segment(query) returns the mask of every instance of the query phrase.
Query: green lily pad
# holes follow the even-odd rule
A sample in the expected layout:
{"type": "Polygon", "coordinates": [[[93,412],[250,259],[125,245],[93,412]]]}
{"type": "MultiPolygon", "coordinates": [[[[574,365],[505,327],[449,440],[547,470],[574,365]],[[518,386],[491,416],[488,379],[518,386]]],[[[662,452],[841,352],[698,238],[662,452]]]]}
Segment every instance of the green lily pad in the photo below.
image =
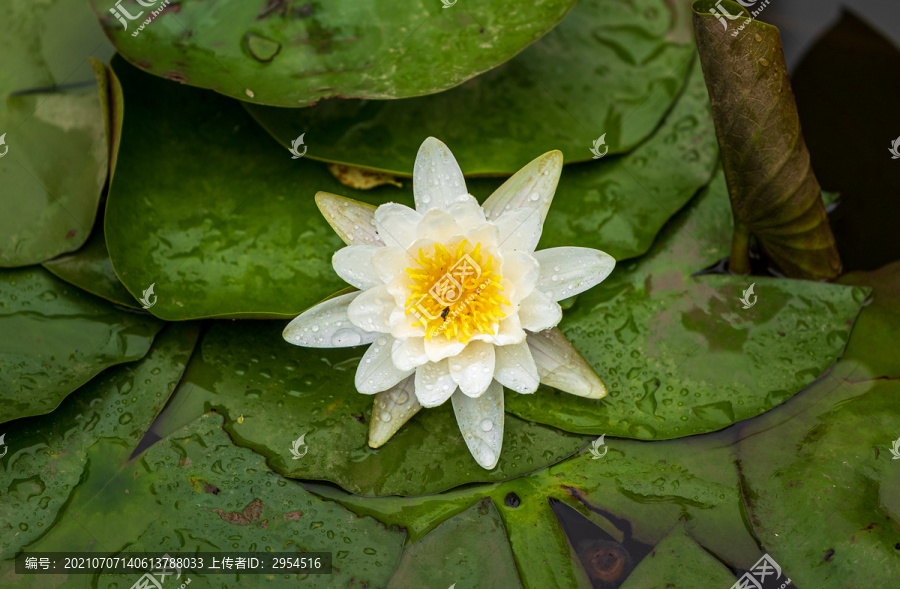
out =
{"type": "Polygon", "coordinates": [[[610,395],[601,401],[584,399],[543,387],[534,395],[512,395],[506,409],[520,417],[575,432],[647,439],[663,439],[713,431],[771,409],[814,381],[838,358],[848,340],[852,323],[866,294],[866,289],[795,280],[715,275],[696,277],[688,276],[727,251],[728,199],[720,174],[703,195],[670,223],[646,256],[618,267],[607,281],[580,296],[559,326],[609,387],[610,395]],[[745,309],[740,299],[751,284],[755,284],[754,306],[745,309]]]}
{"type": "Polygon", "coordinates": [[[566,587],[590,589],[590,581],[567,541],[548,501],[548,496],[567,503],[621,542],[626,536],[649,545],[657,545],[682,518],[690,535],[708,552],[731,567],[749,569],[761,553],[744,523],[732,432],[653,443],[606,438],[607,451],[597,460],[587,451],[541,471],[498,484],[469,487],[431,496],[370,498],[348,494],[331,486],[310,484],[306,487],[322,496],[337,501],[357,513],[372,516],[388,524],[406,526],[412,540],[425,537],[441,523],[484,497],[490,497],[503,519],[522,582],[527,588],[566,587]]]}
{"type": "Polygon", "coordinates": [[[227,416],[226,430],[236,443],[265,455],[270,469],[292,478],[332,481],[353,492],[366,495],[413,495],[437,492],[466,483],[503,480],[537,470],[570,456],[585,444],[584,437],[529,423],[511,416],[506,417],[503,450],[498,466],[489,472],[480,467],[469,454],[449,402],[436,409],[422,410],[385,444],[376,450],[367,445],[368,421],[371,417],[373,397],[356,392],[353,379],[364,348],[324,349],[300,348],[288,344],[282,339],[283,322],[256,322],[216,323],[204,337],[172,402],[173,411],[164,413],[154,431],[161,437],[210,408],[227,416]],[[292,451],[294,443],[303,435],[300,447],[307,448],[298,459],[292,451]]]}
{"type": "MultiPolygon", "coordinates": [[[[334,568],[332,574],[282,577],[282,584],[295,586],[298,581],[308,587],[384,587],[400,557],[405,533],[395,528],[389,529],[371,518],[359,518],[333,502],[326,502],[304,490],[298,483],[286,480],[267,469],[263,459],[249,450],[234,447],[221,428],[222,416],[208,415],[153,446],[137,461],[127,461],[133,446],[117,439],[103,438],[87,450],[86,461],[91,465],[82,481],[74,491],[64,513],[49,532],[28,547],[28,551],[119,551],[190,552],[240,551],[245,552],[294,551],[332,552],[334,568]]],[[[112,588],[130,586],[140,575],[75,575],[59,579],[73,586],[112,588]]],[[[40,575],[17,576],[12,571],[12,561],[5,561],[0,567],[5,586],[47,586],[40,575]]],[[[203,586],[245,586],[249,581],[242,575],[206,575],[186,573],[203,586]]]]}
{"type": "MultiPolygon", "coordinates": [[[[893,378],[900,378],[900,354],[897,353],[896,342],[897,335],[900,331],[900,262],[895,262],[873,272],[853,272],[843,276],[837,281],[843,284],[872,287],[872,302],[864,308],[854,326],[854,330],[843,357],[846,362],[855,361],[865,367],[868,378],[884,377],[893,378]]],[[[853,376],[859,380],[863,376],[857,373],[853,376]]]]}
{"type": "Polygon", "coordinates": [[[844,588],[892,586],[900,576],[897,523],[900,519],[900,460],[893,460],[890,451],[900,430],[900,384],[895,380],[868,380],[853,382],[829,376],[806,392],[789,420],[780,414],[767,415],[741,432],[740,465],[749,519],[763,546],[800,587],[825,587],[844,588]]]}
{"type": "Polygon", "coordinates": [[[412,204],[411,190],[388,186],[360,192],[344,186],[319,162],[292,159],[290,153],[274,144],[237,103],[214,93],[167,82],[144,73],[116,57],[111,64],[124,90],[125,121],[106,210],[105,226],[106,240],[116,275],[136,300],[153,283],[156,302],[148,311],[169,321],[214,316],[241,317],[291,317],[346,285],[332,269],[331,257],[344,244],[320,214],[312,197],[318,190],[331,191],[371,203],[394,201],[412,204]],[[148,165],[148,149],[153,153],[153,165],[148,165]],[[176,109],[160,108],[161,104],[178,105],[176,109]]]}
{"type": "Polygon", "coordinates": [[[7,65],[0,74],[0,182],[3,188],[0,200],[0,267],[16,267],[38,263],[62,253],[78,249],[88,237],[107,175],[108,155],[105,113],[106,81],[103,65],[88,56],[106,56],[108,46],[88,7],[79,0],[54,0],[38,3],[21,0],[12,0],[4,5],[5,18],[16,26],[6,26],[0,38],[0,61],[7,65]]]}
{"type": "Polygon", "coordinates": [[[307,109],[288,109],[246,105],[257,120],[286,148],[304,131],[310,147],[308,157],[385,171],[398,175],[411,175],[415,154],[424,137],[435,136],[450,145],[465,174],[498,175],[514,173],[539,154],[554,149],[562,150],[568,163],[593,159],[592,146],[603,135],[597,152],[604,155],[626,152],[651,134],[682,88],[695,49],[680,32],[689,21],[666,0],[641,0],[626,3],[601,0],[581,0],[561,24],[511,62],[445,93],[403,101],[329,100],[307,109]]]}
{"type": "Polygon", "coordinates": [[[112,265],[106,243],[102,215],[100,215],[88,240],[78,251],[43,262],[42,266],[59,278],[81,289],[118,304],[137,309],[142,307],[118,279],[112,265]]]}
{"type": "Polygon", "coordinates": [[[752,233],[771,258],[788,276],[818,280],[835,278],[841,273],[841,262],[804,139],[777,27],[751,19],[748,9],[730,0],[698,0],[693,5],[693,19],[701,62],[708,87],[735,218],[735,237],[729,265],[734,273],[749,273],[748,242],[752,233]],[[724,13],[736,16],[724,31],[721,27],[724,13]]]}
{"type": "Polygon", "coordinates": [[[197,340],[200,325],[185,323],[170,326],[159,334],[146,357],[138,362],[117,367],[99,376],[71,395],[51,414],[14,421],[3,426],[6,448],[5,469],[0,469],[0,528],[0,559],[10,558],[20,549],[50,530],[59,512],[67,502],[86,468],[85,458],[89,447],[102,438],[114,439],[134,448],[174,390],[197,340]]]}
{"type": "Polygon", "coordinates": [[[57,407],[64,398],[107,367],[141,358],[145,355],[162,323],[148,315],[115,309],[104,302],[61,281],[42,268],[0,271],[0,330],[4,335],[0,342],[0,376],[5,384],[0,391],[0,423],[23,417],[48,413],[57,407]]]}
{"type": "Polygon", "coordinates": [[[554,27],[572,7],[574,0],[559,0],[511,5],[500,0],[486,0],[444,10],[440,3],[421,0],[396,0],[390,3],[362,4],[353,0],[335,0],[325,3],[263,2],[182,0],[167,6],[160,0],[115,5],[119,14],[109,12],[111,5],[100,0],[90,0],[108,37],[128,61],[157,76],[203,88],[211,88],[227,96],[262,104],[290,107],[306,106],[332,96],[385,99],[418,96],[443,91],[506,61],[554,27]]]}
{"type": "Polygon", "coordinates": [[[458,584],[462,587],[513,589],[522,587],[502,521],[496,508],[488,497],[470,508],[440,524],[436,529],[404,550],[394,574],[388,584],[388,589],[419,589],[423,587],[444,587],[458,584]]]}
{"type": "Polygon", "coordinates": [[[647,557],[643,560],[626,580],[620,589],[694,589],[698,587],[725,588],[734,583],[735,579],[731,572],[699,546],[687,533],[682,523],[679,523],[666,538],[661,541],[647,557]]]}

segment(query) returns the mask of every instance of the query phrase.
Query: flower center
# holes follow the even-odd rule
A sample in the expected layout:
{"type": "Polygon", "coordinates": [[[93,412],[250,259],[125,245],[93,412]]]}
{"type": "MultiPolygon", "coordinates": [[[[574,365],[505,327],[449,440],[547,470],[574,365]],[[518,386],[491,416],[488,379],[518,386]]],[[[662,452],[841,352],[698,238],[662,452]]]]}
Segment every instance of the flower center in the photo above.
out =
{"type": "Polygon", "coordinates": [[[418,267],[405,269],[412,282],[405,307],[406,313],[415,315],[417,320],[413,325],[423,325],[426,330],[425,339],[429,340],[442,333],[449,339],[455,338],[464,343],[477,334],[495,334],[499,322],[505,315],[501,310],[501,305],[509,303],[501,296],[500,275],[493,273],[493,257],[482,253],[480,242],[470,249],[467,240],[462,240],[452,252],[441,244],[434,244],[433,253],[420,248],[417,259],[418,267]]]}

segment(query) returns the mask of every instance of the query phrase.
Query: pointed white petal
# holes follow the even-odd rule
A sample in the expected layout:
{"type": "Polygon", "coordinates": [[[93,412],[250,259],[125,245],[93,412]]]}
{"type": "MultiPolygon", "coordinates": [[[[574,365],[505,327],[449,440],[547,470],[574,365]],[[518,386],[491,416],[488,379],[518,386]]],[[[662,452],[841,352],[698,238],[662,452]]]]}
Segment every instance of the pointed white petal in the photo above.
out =
{"type": "Polygon", "coordinates": [[[450,375],[448,361],[445,359],[438,362],[429,362],[417,368],[415,376],[415,393],[418,400],[423,406],[429,408],[438,406],[445,402],[454,392],[457,388],[450,375]]]}
{"type": "Polygon", "coordinates": [[[530,394],[537,390],[540,383],[537,367],[525,340],[520,343],[511,345],[495,347],[495,365],[494,378],[504,386],[519,393],[530,394]]]}
{"type": "Polygon", "coordinates": [[[448,340],[443,334],[432,337],[430,340],[425,340],[425,351],[431,361],[436,362],[459,354],[465,346],[457,340],[448,340]]]}
{"type": "Polygon", "coordinates": [[[554,302],[574,296],[589,289],[603,281],[611,272],[615,265],[615,260],[603,251],[579,247],[557,247],[534,252],[534,258],[540,263],[540,277],[538,283],[538,289],[548,295],[554,302]]]}
{"type": "MultiPolygon", "coordinates": [[[[452,240],[458,242],[462,237],[463,231],[454,218],[449,212],[441,209],[433,209],[424,214],[421,224],[419,224],[416,237],[420,240],[426,240],[440,243],[448,247],[452,240]]],[[[411,253],[415,254],[419,251],[410,247],[411,253]]],[[[425,250],[430,254],[431,250],[425,250]]]]}
{"type": "Polygon", "coordinates": [[[367,394],[374,394],[388,389],[412,374],[415,370],[400,370],[393,363],[391,357],[394,340],[391,336],[381,335],[367,350],[361,360],[355,376],[355,386],[360,393],[367,394]]]}
{"type": "MultiPolygon", "coordinates": [[[[406,276],[406,268],[414,267],[415,259],[406,249],[398,246],[389,246],[381,248],[372,255],[372,264],[381,281],[386,284],[390,284],[398,279],[402,282],[406,276]]],[[[419,250],[413,246],[409,250],[416,252],[419,250]]]]}
{"type": "Polygon", "coordinates": [[[349,245],[384,245],[376,232],[374,222],[375,207],[366,203],[325,192],[318,192],[315,197],[316,203],[323,216],[343,241],[349,245]]]}
{"type": "Polygon", "coordinates": [[[438,208],[445,209],[460,196],[468,193],[463,175],[454,157],[447,146],[433,137],[429,137],[421,145],[415,161],[413,175],[413,187],[416,210],[423,213],[431,208],[438,208]]]}
{"type": "Polygon", "coordinates": [[[388,246],[398,246],[406,249],[415,239],[416,229],[422,218],[421,214],[407,206],[395,203],[387,203],[378,207],[374,214],[375,226],[381,240],[388,246]]]}
{"type": "Polygon", "coordinates": [[[538,212],[532,210],[519,208],[503,214],[495,222],[499,231],[500,248],[502,252],[519,251],[531,254],[539,242],[542,230],[542,220],[538,212]]]}
{"type": "Polygon", "coordinates": [[[384,284],[372,262],[373,255],[384,248],[380,246],[361,245],[359,246],[347,246],[337,251],[331,261],[337,274],[348,283],[361,290],[366,290],[384,284]]]}
{"type": "MultiPolygon", "coordinates": [[[[502,277],[512,282],[516,300],[522,300],[532,293],[536,286],[542,269],[535,257],[526,253],[516,251],[505,253],[501,270],[502,277]]],[[[508,298],[508,294],[504,293],[508,298]]]]}
{"type": "Polygon", "coordinates": [[[486,222],[486,217],[482,208],[473,196],[467,194],[460,197],[448,207],[447,211],[452,215],[459,227],[466,231],[474,229],[482,225],[486,222]]]}
{"type": "Polygon", "coordinates": [[[369,421],[368,444],[371,448],[377,448],[381,446],[422,408],[417,399],[415,393],[414,377],[410,376],[390,389],[375,395],[372,413],[369,421]]]}
{"type": "Polygon", "coordinates": [[[388,291],[386,286],[382,285],[362,292],[348,307],[348,316],[351,322],[358,327],[367,331],[372,331],[384,333],[390,333],[391,329],[390,322],[391,313],[396,307],[394,299],[388,291]]]}
{"type": "MultiPolygon", "coordinates": [[[[539,290],[535,290],[521,302],[518,314],[522,327],[527,330],[537,332],[556,326],[562,320],[562,310],[559,304],[539,290]]],[[[364,324],[362,328],[368,328],[364,324]]]]}
{"type": "Polygon", "coordinates": [[[463,393],[472,397],[477,397],[483,394],[493,379],[495,360],[494,345],[480,341],[470,341],[461,353],[449,359],[450,375],[463,393]]]}
{"type": "Polygon", "coordinates": [[[563,154],[557,150],[541,155],[521,169],[496,190],[484,203],[485,216],[490,220],[497,219],[505,212],[520,208],[526,208],[538,211],[542,222],[546,217],[554,195],[563,166],[563,154]]]}
{"type": "Polygon", "coordinates": [[[495,467],[499,459],[502,447],[504,424],[504,389],[497,381],[492,381],[485,393],[477,398],[470,397],[459,391],[452,396],[452,402],[459,429],[473,457],[480,466],[489,470],[495,467]]]}
{"type": "Polygon", "coordinates": [[[608,389],[587,362],[558,328],[554,328],[538,333],[528,334],[527,342],[535,361],[542,383],[568,393],[587,398],[598,399],[606,396],[608,389]]]}
{"type": "Polygon", "coordinates": [[[412,337],[401,340],[396,340],[394,346],[392,353],[392,361],[399,369],[404,370],[413,369],[428,362],[428,359],[424,349],[424,337],[412,337]]]}
{"type": "Polygon", "coordinates": [[[319,348],[348,347],[371,343],[378,337],[377,333],[364,330],[352,324],[348,317],[348,307],[361,293],[356,291],[329,299],[318,304],[304,312],[290,322],[283,332],[284,339],[294,345],[319,348]]]}

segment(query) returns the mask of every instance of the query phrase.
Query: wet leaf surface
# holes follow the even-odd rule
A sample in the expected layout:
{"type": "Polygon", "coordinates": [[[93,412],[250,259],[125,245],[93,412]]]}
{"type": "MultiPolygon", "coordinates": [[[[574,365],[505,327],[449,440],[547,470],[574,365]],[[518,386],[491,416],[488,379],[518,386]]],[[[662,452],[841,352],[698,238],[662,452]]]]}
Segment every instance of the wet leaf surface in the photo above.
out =
{"type": "Polygon", "coordinates": [[[366,444],[373,397],[356,392],[353,378],[365,348],[325,349],[300,348],[285,343],[281,335],[284,322],[258,322],[216,323],[204,337],[172,402],[172,410],[165,413],[153,431],[162,437],[210,407],[227,416],[226,429],[238,445],[249,447],[267,457],[269,467],[282,475],[294,478],[332,481],[351,491],[365,495],[416,494],[439,492],[465,483],[503,480],[537,470],[570,456],[585,444],[585,437],[529,423],[507,414],[504,435],[503,451],[497,467],[489,472],[478,466],[466,448],[449,402],[438,408],[422,410],[385,444],[375,451],[366,444]],[[290,449],[302,434],[308,451],[301,459],[295,459],[290,449]]]}
{"type": "Polygon", "coordinates": [[[622,153],[636,146],[654,130],[682,87],[694,50],[681,33],[688,21],[681,11],[663,0],[642,0],[627,3],[598,0],[581,0],[560,25],[513,60],[454,89],[436,95],[399,101],[329,100],[307,109],[291,109],[246,105],[255,118],[286,148],[302,131],[308,133],[309,157],[410,176],[418,146],[428,136],[438,137],[452,148],[466,174],[509,175],[549,149],[562,149],[567,162],[592,160],[591,146],[602,135],[606,135],[597,152],[604,154],[622,153]]]}
{"type": "Polygon", "coordinates": [[[257,103],[290,107],[306,106],[324,98],[336,96],[385,99],[425,95],[450,88],[511,58],[556,25],[572,6],[574,0],[555,0],[511,5],[500,0],[489,0],[444,9],[440,3],[415,0],[361,3],[350,0],[337,0],[325,3],[263,2],[182,0],[163,8],[161,0],[152,0],[142,5],[116,5],[124,18],[120,19],[108,12],[109,5],[99,0],[90,0],[103,28],[121,55],[148,72],[177,82],[213,89],[228,96],[257,103]]]}
{"type": "Polygon", "coordinates": [[[839,279],[839,283],[872,288],[871,301],[862,311],[854,326],[853,334],[842,359],[848,362],[855,361],[864,367],[866,375],[871,378],[885,377],[900,378],[900,356],[896,347],[897,335],[900,331],[900,260],[887,265],[878,270],[869,272],[855,272],[846,274],[839,279]]]}
{"type": "Polygon", "coordinates": [[[712,555],[731,566],[749,568],[760,555],[755,541],[744,526],[732,435],[727,433],[653,443],[605,438],[609,450],[598,460],[585,450],[574,457],[536,473],[499,484],[462,488],[437,495],[409,498],[370,498],[354,496],[327,485],[306,485],[317,494],[338,501],[355,512],[373,516],[387,523],[406,526],[412,540],[427,536],[441,522],[467,508],[483,497],[490,497],[503,519],[523,584],[528,588],[561,587],[591,588],[591,584],[547,502],[549,496],[575,508],[616,539],[632,538],[644,544],[657,545],[683,517],[689,534],[712,555]]]}
{"type": "Polygon", "coordinates": [[[345,286],[331,266],[331,256],[344,244],[320,214],[313,197],[321,189],[372,203],[389,201],[412,203],[411,188],[384,187],[358,192],[343,185],[328,172],[326,165],[303,158],[296,160],[266,137],[238,104],[212,92],[181,86],[146,75],[117,57],[112,66],[124,88],[125,118],[116,170],[108,199],[105,223],[106,239],[116,274],[136,300],[153,283],[158,301],[149,311],[169,321],[214,316],[292,316],[345,286]],[[148,149],[153,152],[153,165],[148,165],[148,149]]]}
{"type": "Polygon", "coordinates": [[[715,9],[713,0],[697,0],[693,18],[701,64],[709,91],[723,165],[729,188],[735,221],[735,239],[729,267],[736,273],[749,273],[747,247],[750,233],[755,236],[766,252],[787,276],[817,280],[837,278],[841,271],[841,263],[821,197],[821,189],[810,165],[810,157],[804,141],[777,28],[752,19],[745,8],[729,0],[723,5],[730,14],[745,16],[732,22],[730,30],[721,28],[722,17],[711,14],[715,9]]]}
{"type": "MultiPolygon", "coordinates": [[[[320,500],[297,484],[267,470],[263,459],[249,450],[234,447],[222,429],[222,417],[210,413],[157,444],[133,462],[126,461],[133,448],[119,439],[102,438],[87,450],[88,473],[75,490],[64,514],[51,531],[27,547],[34,551],[117,551],[126,546],[129,551],[177,552],[216,551],[268,552],[291,551],[332,552],[334,571],[331,575],[304,575],[303,585],[314,587],[384,587],[400,555],[405,534],[396,528],[388,529],[371,518],[359,518],[338,505],[320,500]]],[[[139,579],[137,575],[75,575],[54,577],[68,586],[110,588],[128,586],[139,579]]],[[[240,586],[255,583],[265,577],[245,575],[189,575],[200,586],[240,586]]],[[[0,564],[0,576],[17,581],[7,586],[46,586],[47,576],[12,576],[12,560],[0,564]]],[[[299,574],[280,579],[282,585],[296,585],[300,578],[299,574]]]]}
{"type": "Polygon", "coordinates": [[[140,440],[175,388],[197,340],[199,325],[185,323],[170,326],[159,334],[147,356],[140,361],[116,367],[97,377],[71,395],[51,414],[18,420],[3,425],[6,447],[5,467],[0,472],[0,558],[9,558],[19,549],[35,540],[50,530],[57,516],[77,486],[86,468],[85,459],[89,447],[102,438],[114,439],[132,448],[140,440]]]}
{"type": "Polygon", "coordinates": [[[773,408],[815,380],[835,361],[843,349],[867,290],[805,281],[716,275],[692,277],[687,274],[717,260],[727,249],[727,234],[730,223],[725,185],[720,174],[705,193],[668,224],[648,255],[618,267],[604,283],[581,295],[564,317],[561,328],[611,389],[608,398],[590,401],[543,387],[534,395],[512,395],[506,409],[521,417],[575,432],[647,439],[663,439],[713,431],[773,408]],[[751,283],[755,285],[754,305],[746,310],[740,300],[751,283]]]}
{"type": "Polygon", "coordinates": [[[514,589],[522,587],[502,521],[496,508],[490,499],[486,498],[441,524],[431,533],[405,549],[395,572],[388,585],[388,589],[419,589],[423,587],[441,587],[455,585],[488,589],[514,589]]]}
{"type": "Polygon", "coordinates": [[[0,423],[23,417],[47,413],[55,409],[65,397],[106,368],[143,357],[163,324],[149,315],[121,310],[56,278],[41,267],[0,272],[0,365],[0,375],[4,383],[0,391],[0,423]]]}
{"type": "Polygon", "coordinates": [[[900,510],[900,460],[893,460],[890,452],[895,436],[900,436],[900,383],[896,380],[852,380],[830,377],[819,382],[796,403],[791,403],[789,414],[773,413],[747,427],[739,448],[740,466],[749,519],[756,535],[769,553],[800,587],[832,587],[842,589],[891,586],[900,575],[898,553],[900,510]]]}
{"type": "Polygon", "coordinates": [[[621,589],[694,589],[700,587],[725,588],[734,583],[735,579],[731,572],[699,546],[686,532],[683,525],[679,523],[666,538],[661,541],[654,549],[638,566],[621,587],[621,589]]]}
{"type": "Polygon", "coordinates": [[[21,0],[13,0],[4,4],[5,22],[0,40],[0,61],[5,64],[0,74],[0,184],[3,188],[0,196],[0,267],[15,267],[38,263],[62,253],[76,250],[85,242],[91,229],[107,171],[107,142],[104,123],[105,75],[102,65],[88,62],[88,56],[104,58],[109,54],[108,45],[87,6],[79,0],[50,0],[38,3],[21,0]]]}

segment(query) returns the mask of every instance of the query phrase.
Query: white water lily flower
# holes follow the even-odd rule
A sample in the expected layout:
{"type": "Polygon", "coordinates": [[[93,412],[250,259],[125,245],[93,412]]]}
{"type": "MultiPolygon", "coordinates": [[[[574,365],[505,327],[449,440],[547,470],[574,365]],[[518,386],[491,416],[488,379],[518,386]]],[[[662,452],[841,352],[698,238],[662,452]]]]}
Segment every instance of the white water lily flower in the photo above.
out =
{"type": "Polygon", "coordinates": [[[283,330],[286,341],[308,347],[345,347],[371,343],[359,365],[354,382],[360,393],[376,395],[369,431],[369,445],[377,449],[422,407],[435,407],[450,399],[463,437],[475,460],[485,469],[495,468],[500,455],[504,421],[503,386],[523,394],[533,393],[540,383],[580,396],[596,399],[606,396],[606,387],[557,327],[563,315],[558,301],[588,290],[608,276],[616,262],[602,251],[577,247],[564,247],[535,251],[561,173],[563,154],[555,150],[534,160],[497,189],[481,206],[467,191],[464,176],[446,145],[431,137],[422,144],[415,161],[413,183],[415,210],[392,202],[376,207],[327,193],[317,193],[316,200],[321,212],[347,245],[332,257],[336,273],[359,290],[330,298],[299,315],[283,330]]]}

